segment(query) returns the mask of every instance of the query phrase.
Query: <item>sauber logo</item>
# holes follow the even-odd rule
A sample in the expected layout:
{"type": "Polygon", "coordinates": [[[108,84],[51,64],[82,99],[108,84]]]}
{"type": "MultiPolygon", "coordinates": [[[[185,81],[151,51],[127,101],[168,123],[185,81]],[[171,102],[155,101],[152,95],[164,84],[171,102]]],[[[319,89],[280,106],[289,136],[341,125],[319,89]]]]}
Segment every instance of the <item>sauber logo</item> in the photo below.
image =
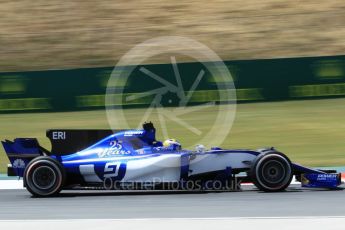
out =
{"type": "Polygon", "coordinates": [[[13,164],[13,168],[21,168],[19,169],[25,168],[25,162],[21,159],[17,159],[15,160],[14,160],[13,164]]]}

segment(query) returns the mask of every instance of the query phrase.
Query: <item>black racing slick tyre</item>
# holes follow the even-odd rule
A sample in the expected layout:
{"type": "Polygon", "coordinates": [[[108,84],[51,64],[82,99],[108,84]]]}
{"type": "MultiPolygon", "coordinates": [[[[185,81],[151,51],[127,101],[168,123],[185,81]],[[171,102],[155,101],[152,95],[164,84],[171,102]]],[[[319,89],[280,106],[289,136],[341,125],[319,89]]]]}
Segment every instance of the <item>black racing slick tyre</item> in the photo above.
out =
{"type": "Polygon", "coordinates": [[[27,189],[33,196],[40,197],[45,197],[54,196],[58,194],[61,190],[64,184],[65,179],[65,175],[64,170],[60,162],[50,157],[45,156],[41,156],[32,160],[27,166],[24,172],[24,183],[27,189]]]}
{"type": "Polygon", "coordinates": [[[276,192],[285,190],[290,184],[293,176],[293,172],[290,160],[283,154],[279,152],[273,151],[269,151],[271,152],[266,152],[259,155],[254,162],[251,168],[250,172],[250,176],[255,186],[262,191],[269,192],[276,192]]]}

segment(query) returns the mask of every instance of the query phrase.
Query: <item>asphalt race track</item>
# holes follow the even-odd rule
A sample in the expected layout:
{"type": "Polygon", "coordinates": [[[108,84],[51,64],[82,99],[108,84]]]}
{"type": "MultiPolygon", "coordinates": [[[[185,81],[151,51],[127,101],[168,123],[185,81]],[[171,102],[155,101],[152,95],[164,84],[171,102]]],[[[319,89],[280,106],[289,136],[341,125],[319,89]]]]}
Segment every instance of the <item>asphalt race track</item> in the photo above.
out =
{"type": "Polygon", "coordinates": [[[34,198],[25,190],[0,190],[0,220],[22,219],[34,220],[51,219],[102,219],[179,218],[252,217],[275,217],[345,216],[345,190],[338,190],[332,191],[303,189],[295,185],[284,192],[278,193],[265,193],[257,191],[251,186],[246,186],[242,192],[214,192],[210,193],[192,192],[142,192],[76,191],[64,191],[59,197],[49,198],[34,198]]]}

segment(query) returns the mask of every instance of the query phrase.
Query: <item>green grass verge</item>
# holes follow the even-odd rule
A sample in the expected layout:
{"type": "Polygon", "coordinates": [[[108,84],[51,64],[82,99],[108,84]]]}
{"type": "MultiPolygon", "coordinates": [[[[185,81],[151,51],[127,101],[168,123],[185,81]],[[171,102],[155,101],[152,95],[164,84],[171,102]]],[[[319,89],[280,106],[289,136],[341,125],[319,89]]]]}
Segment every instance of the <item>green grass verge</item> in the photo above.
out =
{"type": "MultiPolygon", "coordinates": [[[[291,101],[285,102],[243,104],[238,105],[235,121],[231,132],[227,137],[222,147],[229,148],[256,148],[268,146],[273,146],[285,153],[294,161],[310,166],[334,166],[345,165],[345,99],[329,99],[325,100],[291,101]]],[[[45,135],[45,130],[51,128],[77,128],[86,129],[109,128],[106,117],[105,111],[85,111],[81,112],[45,113],[21,114],[0,114],[0,139],[12,139],[16,137],[37,137],[42,145],[49,149],[51,145],[45,135]]],[[[211,125],[214,118],[214,108],[206,109],[196,115],[185,115],[184,119],[191,122],[202,130],[211,125]]],[[[193,137],[173,122],[167,122],[170,137],[178,138],[185,146],[193,142],[193,137]]],[[[129,109],[125,111],[127,120],[135,127],[142,118],[144,109],[129,109]]],[[[0,147],[0,172],[5,173],[7,161],[4,151],[0,147]]]]}

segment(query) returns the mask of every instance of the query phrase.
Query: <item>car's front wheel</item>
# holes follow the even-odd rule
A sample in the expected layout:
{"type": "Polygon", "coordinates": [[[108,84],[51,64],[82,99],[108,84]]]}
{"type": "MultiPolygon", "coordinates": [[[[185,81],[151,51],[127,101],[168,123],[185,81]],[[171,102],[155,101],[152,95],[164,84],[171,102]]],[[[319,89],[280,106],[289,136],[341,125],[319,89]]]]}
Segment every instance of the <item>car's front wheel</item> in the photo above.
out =
{"type": "Polygon", "coordinates": [[[285,190],[290,184],[293,176],[293,172],[290,160],[283,154],[275,151],[263,153],[257,157],[252,166],[250,172],[250,177],[252,178],[254,185],[258,188],[263,191],[270,192],[275,192],[285,190]]]}
{"type": "Polygon", "coordinates": [[[43,197],[54,196],[60,192],[64,184],[65,176],[63,168],[60,162],[52,158],[44,156],[42,156],[34,159],[28,164],[24,172],[24,182],[26,187],[29,192],[35,196],[39,197],[43,197]]]}

